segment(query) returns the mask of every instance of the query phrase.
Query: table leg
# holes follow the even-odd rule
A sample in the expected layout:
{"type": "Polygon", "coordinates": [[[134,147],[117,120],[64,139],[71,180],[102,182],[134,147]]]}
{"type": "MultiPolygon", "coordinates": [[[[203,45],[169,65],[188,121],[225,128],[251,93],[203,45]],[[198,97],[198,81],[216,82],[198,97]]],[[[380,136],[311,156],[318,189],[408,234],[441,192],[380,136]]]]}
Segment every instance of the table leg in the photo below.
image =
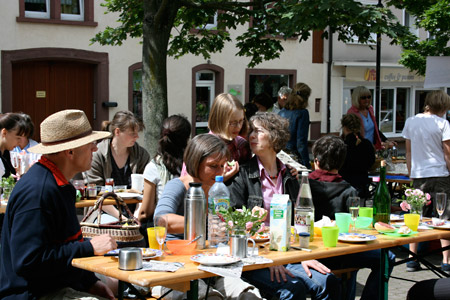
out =
{"type": "Polygon", "coordinates": [[[379,297],[380,295],[380,300],[387,300],[388,298],[388,290],[389,270],[389,262],[388,257],[389,253],[389,249],[385,248],[386,249],[381,249],[380,262],[380,292],[379,297]]]}
{"type": "Polygon", "coordinates": [[[199,299],[198,290],[198,280],[191,280],[190,283],[190,289],[191,290],[187,291],[187,299],[190,300],[197,300],[199,299]]]}
{"type": "Polygon", "coordinates": [[[120,280],[119,279],[118,288],[118,300],[123,300],[124,293],[125,287],[126,287],[125,282],[124,282],[120,280]]]}

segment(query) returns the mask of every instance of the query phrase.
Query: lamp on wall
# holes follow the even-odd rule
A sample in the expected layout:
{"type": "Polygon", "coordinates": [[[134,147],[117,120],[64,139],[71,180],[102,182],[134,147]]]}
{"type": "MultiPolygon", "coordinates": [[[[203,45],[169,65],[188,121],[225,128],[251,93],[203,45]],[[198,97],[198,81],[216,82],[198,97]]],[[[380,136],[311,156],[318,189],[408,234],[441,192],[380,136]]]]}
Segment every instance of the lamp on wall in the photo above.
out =
{"type": "Polygon", "coordinates": [[[107,101],[109,102],[102,102],[102,106],[105,107],[117,107],[118,105],[118,103],[116,102],[111,102],[107,101]]]}

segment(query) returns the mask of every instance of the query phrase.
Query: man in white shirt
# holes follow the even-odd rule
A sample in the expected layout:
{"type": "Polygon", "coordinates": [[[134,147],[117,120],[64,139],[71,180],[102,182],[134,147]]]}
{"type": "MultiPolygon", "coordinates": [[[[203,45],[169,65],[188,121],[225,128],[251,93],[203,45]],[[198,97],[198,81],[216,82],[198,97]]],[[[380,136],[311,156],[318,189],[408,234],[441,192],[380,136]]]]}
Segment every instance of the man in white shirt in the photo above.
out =
{"type": "MultiPolygon", "coordinates": [[[[450,96],[445,94],[442,90],[429,92],[426,97],[425,102],[424,112],[416,115],[407,119],[402,134],[406,141],[406,153],[407,165],[410,176],[413,181],[414,188],[420,189],[424,192],[431,193],[433,203],[436,192],[441,192],[450,193],[450,123],[443,117],[450,106],[450,96]]],[[[450,251],[443,251],[443,261],[441,265],[444,272],[450,273],[449,255],[450,251]]],[[[416,261],[411,261],[407,263],[407,271],[415,271],[420,270],[420,264],[416,261]]],[[[424,216],[431,217],[434,211],[434,203],[424,207],[424,216]]],[[[410,251],[417,253],[417,244],[410,244],[410,251]]],[[[450,216],[450,209],[446,209],[443,217],[447,220],[450,216]]],[[[450,245],[450,241],[446,240],[441,240],[442,247],[450,245]]]]}

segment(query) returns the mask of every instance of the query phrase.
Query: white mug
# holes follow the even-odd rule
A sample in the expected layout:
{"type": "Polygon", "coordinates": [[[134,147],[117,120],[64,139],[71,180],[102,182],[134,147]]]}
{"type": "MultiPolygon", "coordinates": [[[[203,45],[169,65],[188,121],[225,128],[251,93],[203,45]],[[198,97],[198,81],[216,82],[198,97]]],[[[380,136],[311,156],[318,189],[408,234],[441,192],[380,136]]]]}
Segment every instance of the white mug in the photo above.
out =
{"type": "Polygon", "coordinates": [[[144,188],[144,179],[143,174],[131,174],[131,188],[140,192],[142,192],[144,188]]]}

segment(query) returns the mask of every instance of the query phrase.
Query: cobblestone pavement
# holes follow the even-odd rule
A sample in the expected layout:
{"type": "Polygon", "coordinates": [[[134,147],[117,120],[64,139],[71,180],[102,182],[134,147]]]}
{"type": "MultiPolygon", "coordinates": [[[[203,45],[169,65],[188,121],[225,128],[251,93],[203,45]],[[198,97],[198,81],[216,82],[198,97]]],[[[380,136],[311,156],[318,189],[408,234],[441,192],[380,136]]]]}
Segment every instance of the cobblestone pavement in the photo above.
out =
{"type": "MultiPolygon", "coordinates": [[[[406,264],[402,264],[395,267],[391,275],[392,276],[389,281],[389,300],[405,300],[408,291],[416,282],[428,279],[436,279],[438,278],[432,271],[423,268],[421,271],[413,272],[406,272],[406,264]]],[[[358,272],[357,280],[356,299],[360,300],[361,293],[367,278],[371,270],[363,269],[358,272]]],[[[441,254],[436,254],[428,257],[427,259],[436,266],[439,267],[441,262],[442,257],[441,254]]],[[[397,261],[406,258],[406,255],[399,251],[395,251],[397,259],[397,261]]]]}

